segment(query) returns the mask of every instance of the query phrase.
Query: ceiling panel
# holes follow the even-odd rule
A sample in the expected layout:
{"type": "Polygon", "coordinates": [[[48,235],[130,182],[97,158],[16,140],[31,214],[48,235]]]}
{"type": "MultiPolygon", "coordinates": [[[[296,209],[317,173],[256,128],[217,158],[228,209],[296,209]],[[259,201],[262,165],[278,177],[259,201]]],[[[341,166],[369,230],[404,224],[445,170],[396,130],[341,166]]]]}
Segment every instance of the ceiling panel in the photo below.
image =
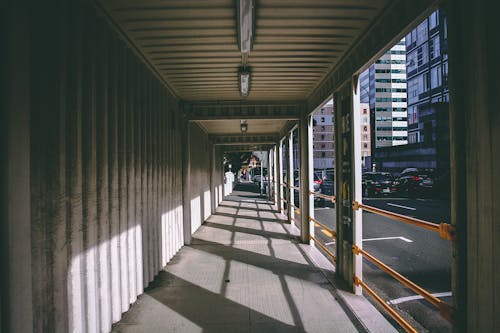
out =
{"type": "MultiPolygon", "coordinates": [[[[389,0],[255,0],[255,31],[253,48],[248,57],[242,57],[237,44],[236,0],[98,0],[105,11],[163,78],[177,96],[185,102],[239,101],[250,102],[269,102],[304,101],[308,98],[342,57],[367,30],[388,4],[389,0]],[[242,62],[246,63],[251,73],[249,96],[243,99],[239,93],[238,72],[242,62]]],[[[199,123],[210,133],[239,133],[239,120],[214,120],[199,123]]],[[[257,133],[278,132],[287,122],[278,120],[267,121],[250,120],[248,130],[257,133]]]]}

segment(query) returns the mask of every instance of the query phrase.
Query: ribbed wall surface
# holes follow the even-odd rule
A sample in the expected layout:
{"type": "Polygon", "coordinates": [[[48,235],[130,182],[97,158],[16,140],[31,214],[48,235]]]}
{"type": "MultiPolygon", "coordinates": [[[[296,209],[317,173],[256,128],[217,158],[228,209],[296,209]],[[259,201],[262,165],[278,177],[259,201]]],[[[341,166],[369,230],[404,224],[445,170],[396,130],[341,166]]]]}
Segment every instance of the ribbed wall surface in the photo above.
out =
{"type": "Polygon", "coordinates": [[[182,177],[180,129],[177,101],[124,44],[93,9],[75,5],[55,13],[45,4],[33,11],[31,53],[31,204],[34,332],[107,332],[143,291],[145,287],[183,244],[182,215],[182,177]]]}

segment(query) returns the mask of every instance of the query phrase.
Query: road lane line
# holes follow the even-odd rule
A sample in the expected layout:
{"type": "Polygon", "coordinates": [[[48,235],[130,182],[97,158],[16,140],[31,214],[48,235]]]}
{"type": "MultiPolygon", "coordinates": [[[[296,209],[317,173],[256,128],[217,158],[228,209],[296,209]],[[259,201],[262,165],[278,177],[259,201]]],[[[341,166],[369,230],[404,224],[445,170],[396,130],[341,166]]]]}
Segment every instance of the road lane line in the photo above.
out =
{"type": "Polygon", "coordinates": [[[384,240],[399,239],[405,242],[409,243],[413,242],[413,241],[407,238],[401,236],[398,236],[394,237],[387,237],[377,238],[363,239],[363,241],[367,241],[384,240]]]}
{"type": "Polygon", "coordinates": [[[332,245],[336,243],[334,242],[329,242],[324,244],[327,246],[332,245]]]}
{"type": "MultiPolygon", "coordinates": [[[[387,300],[387,304],[393,304],[393,305],[420,299],[424,299],[422,296],[418,295],[413,295],[415,296],[411,296],[403,297],[399,298],[388,301],[387,300]]],[[[443,297],[450,297],[452,296],[452,292],[451,291],[449,292],[436,293],[432,294],[432,295],[438,298],[443,297]]]]}
{"type": "Polygon", "coordinates": [[[387,203],[387,205],[388,205],[401,208],[415,211],[416,209],[416,208],[400,205],[391,203],[387,203]]]}

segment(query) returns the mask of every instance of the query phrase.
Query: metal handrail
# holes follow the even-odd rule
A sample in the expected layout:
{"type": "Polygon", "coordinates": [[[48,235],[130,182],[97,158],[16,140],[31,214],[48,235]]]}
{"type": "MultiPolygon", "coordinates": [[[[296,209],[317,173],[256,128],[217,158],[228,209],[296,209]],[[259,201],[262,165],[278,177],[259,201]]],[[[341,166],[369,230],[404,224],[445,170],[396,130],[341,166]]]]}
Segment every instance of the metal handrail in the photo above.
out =
{"type": "Polygon", "coordinates": [[[370,288],[361,280],[358,277],[354,276],[354,283],[356,286],[360,286],[372,296],[390,315],[408,332],[416,333],[418,332],[391,307],[370,288]]]}
{"type": "Polygon", "coordinates": [[[309,220],[321,226],[322,228],[326,230],[332,234],[332,238],[335,238],[336,236],[336,232],[332,229],[328,227],[322,223],[320,222],[316,219],[310,216],[309,215],[309,220]]]}
{"type": "Polygon", "coordinates": [[[365,205],[354,200],[351,207],[355,210],[360,209],[380,215],[396,220],[409,224],[417,226],[425,229],[439,233],[440,237],[444,239],[451,240],[455,240],[456,235],[455,228],[451,225],[447,223],[443,223],[437,224],[419,219],[395,213],[371,206],[365,205]]]}
{"type": "Polygon", "coordinates": [[[352,248],[354,254],[358,255],[360,254],[365,257],[370,261],[375,264],[381,269],[390,275],[397,280],[402,284],[421,296],[430,303],[434,306],[439,309],[442,316],[447,319],[451,321],[452,313],[452,308],[446,303],[442,301],[427,291],[410,280],[403,276],[393,269],[388,266],[364,250],[353,244],[352,248]]]}
{"type": "Polygon", "coordinates": [[[333,203],[336,203],[336,196],[331,196],[319,193],[316,193],[312,191],[309,191],[309,192],[311,195],[319,197],[325,199],[329,200],[333,203]]]}
{"type": "Polygon", "coordinates": [[[319,245],[321,249],[331,257],[334,263],[336,263],[336,259],[337,259],[335,254],[334,254],[324,245],[317,239],[314,236],[310,235],[309,234],[309,239],[314,241],[315,243],[315,244],[319,245]]]}

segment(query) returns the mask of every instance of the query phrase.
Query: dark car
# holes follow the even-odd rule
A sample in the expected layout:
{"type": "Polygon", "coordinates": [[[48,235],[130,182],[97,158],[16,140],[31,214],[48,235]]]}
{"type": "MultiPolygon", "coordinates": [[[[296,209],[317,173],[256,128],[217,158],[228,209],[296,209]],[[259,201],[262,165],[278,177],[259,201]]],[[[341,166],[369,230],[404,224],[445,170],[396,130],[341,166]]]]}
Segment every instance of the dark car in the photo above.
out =
{"type": "Polygon", "coordinates": [[[408,168],[403,170],[399,176],[396,179],[394,183],[396,190],[399,194],[407,195],[409,197],[424,197],[429,196],[433,193],[434,179],[434,171],[431,169],[408,168]]]}
{"type": "MultiPolygon", "coordinates": [[[[332,196],[334,195],[334,172],[329,170],[324,173],[324,174],[318,181],[320,185],[319,187],[319,191],[320,193],[325,195],[332,196]]],[[[327,199],[321,198],[319,200],[320,205],[324,207],[328,202],[330,206],[334,204],[333,203],[327,199]]]]}
{"type": "Polygon", "coordinates": [[[383,172],[368,172],[362,175],[362,185],[363,197],[369,197],[381,195],[388,195],[393,194],[396,190],[394,183],[394,177],[391,173],[383,172]]]}
{"type": "MultiPolygon", "coordinates": [[[[318,174],[315,171],[313,174],[314,183],[313,181],[313,191],[316,193],[321,193],[320,187],[321,183],[321,179],[318,174]]],[[[298,207],[300,206],[300,195],[299,190],[295,189],[294,190],[294,205],[298,207]]],[[[295,175],[294,184],[295,187],[300,187],[298,173],[296,170],[294,174],[295,175]]],[[[315,203],[320,202],[320,198],[319,198],[315,196],[314,199],[315,203]]]]}

